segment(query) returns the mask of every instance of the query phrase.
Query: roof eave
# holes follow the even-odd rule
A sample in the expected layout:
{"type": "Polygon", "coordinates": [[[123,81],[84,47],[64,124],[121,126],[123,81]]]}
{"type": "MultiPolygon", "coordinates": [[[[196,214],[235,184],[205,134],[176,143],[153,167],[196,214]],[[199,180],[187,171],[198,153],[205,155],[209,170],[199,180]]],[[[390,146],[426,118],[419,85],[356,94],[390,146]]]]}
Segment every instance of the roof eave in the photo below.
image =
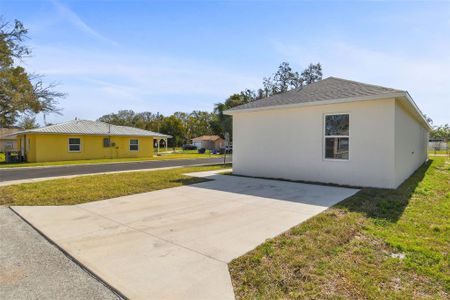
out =
{"type": "Polygon", "coordinates": [[[228,115],[232,115],[236,113],[260,111],[276,109],[294,108],[308,106],[313,106],[333,104],[349,102],[373,100],[389,98],[395,98],[401,96],[403,96],[404,92],[396,92],[394,93],[389,93],[381,94],[366,96],[362,96],[342,98],[334,99],[319,101],[314,101],[299,103],[266,106],[264,107],[250,108],[236,109],[232,109],[224,111],[223,113],[228,115]]]}
{"type": "Polygon", "coordinates": [[[433,127],[429,124],[424,115],[415,102],[407,91],[405,91],[403,96],[414,109],[417,114],[422,122],[425,126],[429,132],[433,130],[433,127]]]}
{"type": "Polygon", "coordinates": [[[377,100],[381,99],[394,98],[401,98],[406,99],[409,104],[413,107],[416,113],[420,120],[430,132],[432,128],[425,118],[423,114],[420,110],[407,91],[399,91],[399,92],[379,94],[375,95],[365,96],[361,97],[361,96],[327,100],[321,101],[315,101],[300,103],[289,104],[279,105],[274,105],[262,107],[252,108],[236,109],[234,110],[232,109],[222,112],[227,115],[233,115],[238,113],[253,112],[263,111],[275,109],[281,109],[296,108],[310,106],[314,106],[334,104],[361,101],[377,100]]]}
{"type": "Polygon", "coordinates": [[[150,134],[146,135],[142,134],[121,134],[101,133],[83,133],[63,132],[48,132],[28,131],[20,131],[22,132],[17,132],[13,134],[7,135],[4,136],[8,136],[15,135],[36,134],[41,134],[48,135],[46,134],[53,135],[81,135],[102,136],[123,136],[121,137],[128,136],[134,136],[153,137],[168,138],[172,138],[172,136],[170,135],[158,134],[150,134]]]}

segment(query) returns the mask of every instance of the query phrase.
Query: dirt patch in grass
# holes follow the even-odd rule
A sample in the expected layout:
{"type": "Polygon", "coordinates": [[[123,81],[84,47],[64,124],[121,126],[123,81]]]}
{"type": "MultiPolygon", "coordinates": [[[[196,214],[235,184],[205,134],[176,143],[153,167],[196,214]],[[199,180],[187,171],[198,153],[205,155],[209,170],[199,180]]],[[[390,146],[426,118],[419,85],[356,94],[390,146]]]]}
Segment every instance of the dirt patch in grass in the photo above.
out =
{"type": "Polygon", "coordinates": [[[436,158],[432,161],[424,165],[396,190],[378,189],[363,189],[358,193],[315,217],[293,228],[284,234],[268,241],[247,254],[231,262],[229,266],[236,297],[240,299],[374,299],[382,298],[397,299],[448,299],[450,290],[450,259],[449,255],[450,243],[450,181],[449,158],[436,158]]]}

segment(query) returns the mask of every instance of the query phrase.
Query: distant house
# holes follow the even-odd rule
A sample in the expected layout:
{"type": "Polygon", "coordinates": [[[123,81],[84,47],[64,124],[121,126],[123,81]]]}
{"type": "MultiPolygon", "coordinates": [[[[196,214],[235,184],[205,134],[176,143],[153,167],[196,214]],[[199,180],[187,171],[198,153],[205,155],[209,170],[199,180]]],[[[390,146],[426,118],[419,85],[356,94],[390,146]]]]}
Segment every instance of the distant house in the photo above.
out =
{"type": "Polygon", "coordinates": [[[345,185],[390,188],[396,188],[427,160],[428,133],[431,127],[407,91],[367,84],[333,77],[329,77],[301,88],[232,108],[225,113],[233,116],[233,173],[241,175],[340,184],[345,185]],[[282,146],[274,150],[274,144],[282,146]]]}
{"type": "Polygon", "coordinates": [[[119,158],[134,158],[153,157],[154,148],[154,140],[158,141],[163,140],[167,141],[171,136],[136,128],[131,127],[111,125],[106,123],[86,120],[74,120],[41,128],[20,131],[16,133],[17,137],[18,146],[26,161],[31,162],[56,161],[88,159],[119,158]]]}
{"type": "Polygon", "coordinates": [[[17,137],[16,137],[15,133],[19,131],[23,130],[23,128],[17,127],[12,127],[10,128],[0,128],[0,152],[4,153],[8,151],[18,151],[17,137]]]}
{"type": "Polygon", "coordinates": [[[192,139],[192,143],[198,148],[204,148],[210,150],[219,150],[219,149],[224,147],[225,143],[224,139],[217,135],[202,135],[204,136],[197,137],[192,139]]]}
{"type": "Polygon", "coordinates": [[[448,150],[448,142],[445,141],[444,138],[430,138],[428,142],[428,149],[431,150],[448,150]]]}

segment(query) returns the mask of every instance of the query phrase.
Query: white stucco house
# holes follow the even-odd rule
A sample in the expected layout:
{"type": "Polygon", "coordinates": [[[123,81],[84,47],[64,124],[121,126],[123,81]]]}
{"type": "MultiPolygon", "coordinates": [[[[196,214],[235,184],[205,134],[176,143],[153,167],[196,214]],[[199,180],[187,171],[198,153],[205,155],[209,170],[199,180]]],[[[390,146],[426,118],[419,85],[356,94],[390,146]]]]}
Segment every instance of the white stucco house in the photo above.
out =
{"type": "Polygon", "coordinates": [[[337,78],[330,77],[298,89],[235,107],[225,112],[233,117],[233,173],[240,175],[317,182],[366,187],[396,188],[427,160],[427,150],[428,132],[432,129],[407,91],[394,89],[337,78]]]}

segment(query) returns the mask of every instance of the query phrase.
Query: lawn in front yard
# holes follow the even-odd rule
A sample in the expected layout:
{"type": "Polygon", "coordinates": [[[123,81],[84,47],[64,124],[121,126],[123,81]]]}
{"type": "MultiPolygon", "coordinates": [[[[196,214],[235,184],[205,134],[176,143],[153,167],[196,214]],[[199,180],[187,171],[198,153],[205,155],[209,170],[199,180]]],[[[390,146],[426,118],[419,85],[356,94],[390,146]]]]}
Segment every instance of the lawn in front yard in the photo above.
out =
{"type": "Polygon", "coordinates": [[[264,243],[247,254],[232,261],[229,266],[236,297],[240,299],[450,299],[450,158],[434,156],[433,160],[423,166],[396,190],[365,188],[356,194],[317,216],[264,243]]]}
{"type": "Polygon", "coordinates": [[[60,179],[0,187],[0,205],[72,205],[133,194],[146,192],[202,182],[208,179],[191,177],[183,175],[184,173],[197,172],[230,168],[230,164],[225,165],[202,166],[178,168],[162,170],[108,174],[84,176],[67,179],[60,179]]]}
{"type": "Polygon", "coordinates": [[[182,151],[178,152],[170,153],[165,153],[160,155],[156,155],[151,158],[128,158],[106,159],[97,159],[79,160],[61,161],[47,162],[25,163],[5,163],[4,153],[0,153],[0,168],[12,168],[29,167],[50,166],[73,165],[87,164],[108,163],[132,162],[145,161],[159,160],[182,159],[214,158],[215,157],[219,158],[224,156],[218,155],[213,155],[208,153],[202,154],[190,151],[182,151]]]}
{"type": "Polygon", "coordinates": [[[435,155],[448,154],[446,155],[450,154],[450,150],[428,150],[428,155],[435,155]]]}

